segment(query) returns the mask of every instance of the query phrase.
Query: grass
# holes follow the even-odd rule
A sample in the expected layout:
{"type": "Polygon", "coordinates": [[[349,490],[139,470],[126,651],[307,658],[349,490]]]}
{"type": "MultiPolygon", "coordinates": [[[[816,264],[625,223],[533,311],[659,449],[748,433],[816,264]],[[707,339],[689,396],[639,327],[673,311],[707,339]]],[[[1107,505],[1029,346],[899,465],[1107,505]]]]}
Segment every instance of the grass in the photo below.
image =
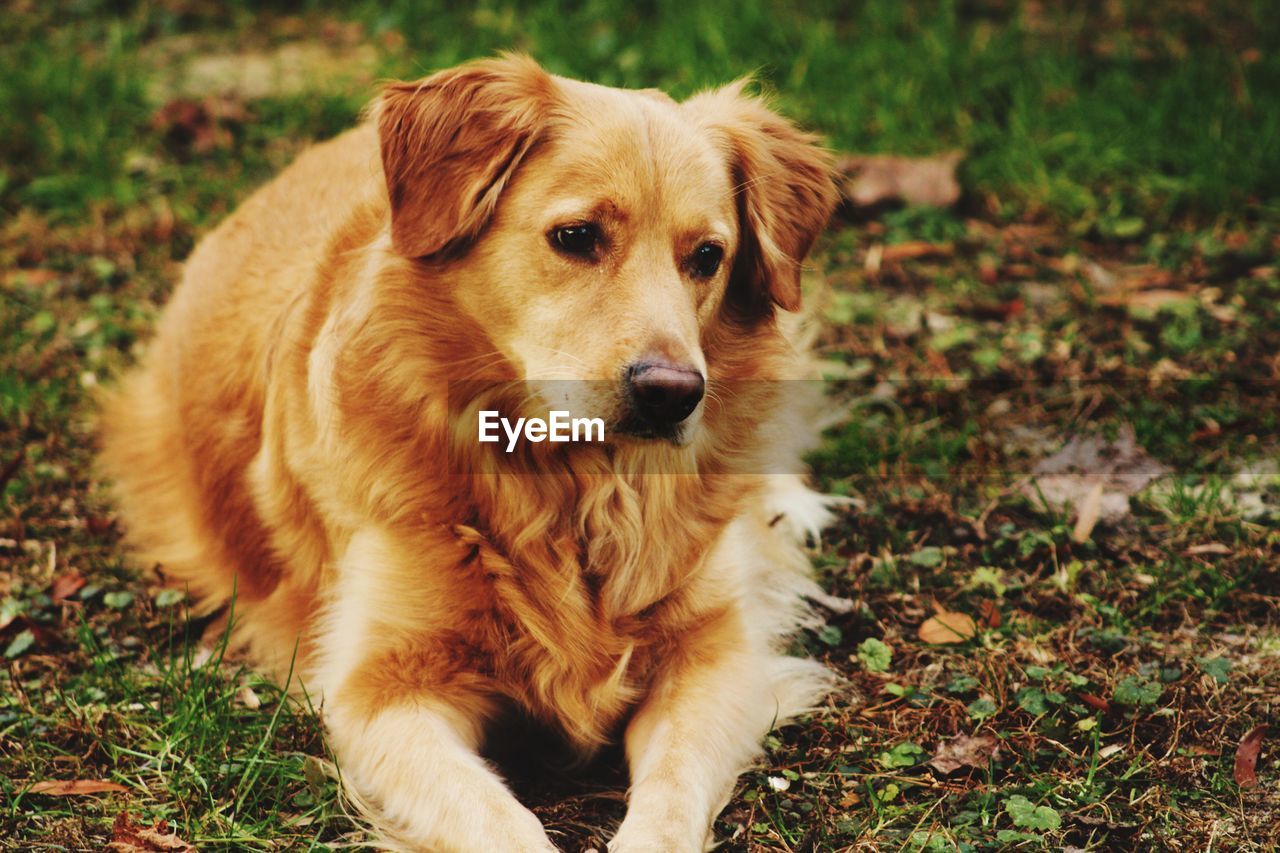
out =
{"type": "MultiPolygon", "coordinates": [[[[430,3],[288,4],[86,3],[15,5],[0,26],[0,654],[0,848],[82,850],[104,846],[120,813],[210,849],[329,848],[364,838],[342,809],[316,713],[228,661],[197,652],[181,599],[161,590],[121,554],[114,514],[92,474],[91,390],[131,362],[196,239],[307,143],[347,126],[381,76],[411,76],[501,48],[525,48],[555,70],[611,84],[663,86],[679,96],[755,69],[786,110],[827,133],[838,149],[921,154],[962,147],[964,196],[955,210],[894,209],[836,224],[814,255],[824,327],[818,349],[850,414],[812,459],[823,487],[858,499],[814,556],[827,587],[858,605],[800,641],[850,680],[828,709],[770,737],[762,768],[745,776],[716,828],[730,850],[1161,848],[1269,849],[1280,810],[1280,784],[1265,750],[1257,788],[1240,788],[1232,774],[1237,742],[1254,725],[1275,721],[1280,678],[1280,474],[1276,468],[1280,334],[1280,37],[1267,4],[1117,3],[1089,12],[1031,3],[718,3],[481,5],[467,10],[430,3]],[[1079,507],[1048,505],[1026,475],[1075,433],[1120,440],[1126,429],[1170,473],[1130,495],[1128,511],[1077,537],[1079,507]],[[244,95],[242,74],[223,97],[190,83],[195,62],[230,55],[223,72],[292,45],[319,46],[303,87],[244,95]],[[955,644],[926,644],[917,631],[938,608],[974,617],[975,635],[955,644]],[[30,791],[33,782],[76,779],[116,782],[127,790],[66,799],[30,791]],[[947,773],[928,762],[959,735],[988,738],[967,764],[947,773]],[[160,107],[178,97],[199,105],[195,119],[164,119],[160,107]],[[930,254],[893,260],[886,247],[927,242],[930,254]]],[[[514,783],[567,850],[602,844],[601,830],[622,815],[617,755],[585,774],[515,766],[514,783]]]]}
{"type": "MultiPolygon", "coordinates": [[[[466,7],[433,2],[348,3],[341,14],[362,25],[371,42],[385,46],[378,72],[409,77],[499,49],[526,49],[557,71],[613,85],[657,85],[680,95],[754,71],[784,96],[791,113],[825,131],[841,149],[920,154],[958,147],[969,152],[965,181],[975,201],[1006,213],[1051,215],[1116,237],[1157,228],[1175,218],[1233,207],[1238,217],[1272,211],[1280,181],[1280,60],[1270,48],[1280,41],[1280,25],[1264,1],[1232,3],[1213,16],[1194,4],[1121,2],[1093,14],[998,2],[903,3],[875,0],[856,6],[828,1],[783,7],[769,1],[635,4],[595,0],[566,9],[547,3],[466,7]]],[[[166,70],[148,66],[146,46],[194,32],[210,43],[264,44],[297,34],[297,17],[264,16],[287,26],[262,26],[252,4],[143,3],[112,14],[115,4],[90,2],[26,9],[5,21],[7,86],[0,89],[0,131],[11,157],[5,197],[51,211],[105,197],[128,205],[150,189],[128,175],[127,163],[151,110],[147,87],[166,70]]],[[[345,125],[351,110],[295,101],[288,121],[325,134],[345,125]]],[[[324,12],[315,4],[297,4],[300,20],[315,22],[324,12]]],[[[347,90],[337,100],[346,108],[359,105],[369,91],[347,90]]]]}
{"type": "MultiPolygon", "coordinates": [[[[349,829],[336,806],[333,765],[328,761],[314,710],[285,699],[280,689],[224,662],[220,648],[203,660],[196,659],[179,594],[141,602],[126,592],[95,593],[85,586],[79,599],[90,603],[100,595],[107,608],[131,611],[123,626],[146,632],[152,646],[143,653],[137,637],[118,639],[87,619],[80,621],[54,655],[31,654],[23,678],[11,679],[12,694],[3,712],[5,742],[23,744],[23,772],[45,779],[65,778],[67,767],[96,763],[105,769],[94,778],[121,784],[130,792],[121,808],[145,813],[145,826],[159,819],[183,828],[184,837],[195,842],[244,846],[303,843],[324,835],[334,819],[349,829]],[[41,678],[41,664],[56,661],[61,673],[41,678]]],[[[74,799],[62,801],[25,790],[30,786],[10,777],[5,786],[5,836],[25,847],[90,849],[101,834],[85,827],[85,809],[74,799]]],[[[27,613],[39,613],[40,599],[26,600],[27,613]]]]}

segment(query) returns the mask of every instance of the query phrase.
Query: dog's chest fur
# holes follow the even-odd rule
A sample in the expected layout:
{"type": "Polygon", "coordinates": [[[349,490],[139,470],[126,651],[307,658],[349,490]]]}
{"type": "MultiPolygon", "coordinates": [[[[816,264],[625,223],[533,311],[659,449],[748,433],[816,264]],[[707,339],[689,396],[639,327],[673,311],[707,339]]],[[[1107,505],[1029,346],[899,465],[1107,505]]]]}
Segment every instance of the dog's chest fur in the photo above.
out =
{"type": "MultiPolygon", "coordinates": [[[[691,586],[704,584],[698,576],[709,539],[718,527],[696,512],[659,509],[683,505],[673,502],[656,479],[653,487],[631,495],[626,508],[637,516],[629,520],[616,504],[609,508],[610,537],[585,543],[571,531],[577,524],[562,523],[518,548],[518,557],[475,528],[459,525],[453,532],[470,551],[465,569],[484,576],[497,627],[483,640],[497,687],[531,715],[563,730],[575,745],[587,752],[608,740],[631,707],[646,690],[655,666],[666,656],[665,645],[693,625],[711,618],[717,609],[705,607],[705,589],[698,592],[704,606],[689,608],[691,586]],[[671,536],[644,535],[645,531],[665,531],[671,536]],[[633,538],[617,532],[630,529],[638,534],[633,538]]],[[[714,493],[708,493],[702,506],[714,505],[714,493]]],[[[589,517],[582,527],[594,527],[589,517]]]]}

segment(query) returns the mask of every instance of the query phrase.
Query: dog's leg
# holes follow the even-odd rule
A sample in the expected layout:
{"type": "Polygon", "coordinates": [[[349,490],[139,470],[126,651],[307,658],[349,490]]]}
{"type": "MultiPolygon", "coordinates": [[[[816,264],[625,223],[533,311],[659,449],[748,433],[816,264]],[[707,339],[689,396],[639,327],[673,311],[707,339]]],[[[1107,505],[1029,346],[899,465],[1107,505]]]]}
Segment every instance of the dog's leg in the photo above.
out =
{"type": "Polygon", "coordinates": [[[324,720],[350,797],[383,833],[417,851],[511,851],[547,853],[556,849],[533,813],[521,805],[477,751],[493,703],[483,676],[456,665],[459,650],[440,619],[454,614],[430,588],[434,576],[417,568],[423,550],[371,529],[354,535],[340,562],[332,603],[319,632],[319,659],[312,683],[322,691],[324,720]]]}
{"type": "Polygon", "coordinates": [[[496,850],[546,853],[557,850],[532,812],[522,806],[476,752],[474,742],[448,711],[436,710],[423,703],[409,703],[376,711],[367,719],[359,719],[339,703],[337,708],[326,708],[332,743],[338,756],[345,783],[354,790],[358,804],[371,810],[376,824],[395,840],[406,842],[415,850],[462,851],[496,850]]]}
{"type": "Polygon", "coordinates": [[[792,680],[819,682],[806,663],[778,657],[765,650],[755,650],[735,615],[690,637],[680,658],[670,661],[627,728],[626,747],[632,781],[627,814],[609,847],[610,853],[635,853],[661,850],[667,853],[692,853],[705,849],[713,819],[729,800],[736,778],[759,752],[759,743],[781,713],[795,710],[785,706],[789,699],[775,697],[792,680]]]}

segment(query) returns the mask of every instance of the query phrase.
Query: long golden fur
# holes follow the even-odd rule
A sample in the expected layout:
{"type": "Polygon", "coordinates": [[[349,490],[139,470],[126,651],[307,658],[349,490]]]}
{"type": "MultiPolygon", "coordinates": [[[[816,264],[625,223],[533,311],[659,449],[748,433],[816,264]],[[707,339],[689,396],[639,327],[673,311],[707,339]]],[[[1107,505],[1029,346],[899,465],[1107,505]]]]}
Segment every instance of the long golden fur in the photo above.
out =
{"type": "Polygon", "coordinates": [[[416,848],[451,850],[554,850],[543,829],[478,755],[486,730],[511,708],[560,730],[583,754],[623,734],[632,778],[628,810],[609,850],[697,851],[769,727],[815,701],[830,682],[822,667],[778,651],[807,613],[801,596],[814,592],[796,532],[822,523],[824,508],[794,474],[803,434],[776,381],[796,376],[797,356],[779,329],[779,311],[800,306],[799,265],[835,204],[827,154],[737,84],[677,104],[659,92],[609,89],[551,76],[526,57],[501,56],[387,88],[365,124],[309,150],[199,244],[142,362],[103,402],[103,470],[113,480],[133,546],[211,614],[235,598],[233,643],[279,677],[291,667],[322,701],[325,722],[346,778],[389,834],[416,848]],[[631,360],[654,351],[706,375],[707,399],[670,440],[616,436],[603,444],[527,445],[515,460],[475,439],[478,408],[527,409],[550,381],[575,380],[568,404],[618,419],[625,401],[615,380],[631,360]],[[590,222],[608,237],[599,257],[586,262],[557,252],[546,236],[565,224],[590,222]],[[690,273],[685,259],[708,240],[724,247],[724,264],[710,277],[690,273]]]}

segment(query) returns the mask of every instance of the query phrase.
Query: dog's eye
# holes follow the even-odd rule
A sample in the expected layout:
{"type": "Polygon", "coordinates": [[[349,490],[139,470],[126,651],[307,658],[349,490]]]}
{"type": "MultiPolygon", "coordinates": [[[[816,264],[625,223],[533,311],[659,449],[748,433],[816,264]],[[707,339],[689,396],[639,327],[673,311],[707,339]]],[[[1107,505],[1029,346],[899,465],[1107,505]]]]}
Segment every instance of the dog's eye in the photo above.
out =
{"type": "Polygon", "coordinates": [[[704,243],[695,250],[690,260],[691,269],[697,277],[709,278],[716,274],[722,262],[724,251],[722,247],[713,243],[704,243]]]}
{"type": "Polygon", "coordinates": [[[564,253],[584,257],[589,257],[595,254],[600,242],[600,235],[598,229],[593,225],[588,224],[559,227],[553,230],[550,235],[553,246],[564,253]]]}

